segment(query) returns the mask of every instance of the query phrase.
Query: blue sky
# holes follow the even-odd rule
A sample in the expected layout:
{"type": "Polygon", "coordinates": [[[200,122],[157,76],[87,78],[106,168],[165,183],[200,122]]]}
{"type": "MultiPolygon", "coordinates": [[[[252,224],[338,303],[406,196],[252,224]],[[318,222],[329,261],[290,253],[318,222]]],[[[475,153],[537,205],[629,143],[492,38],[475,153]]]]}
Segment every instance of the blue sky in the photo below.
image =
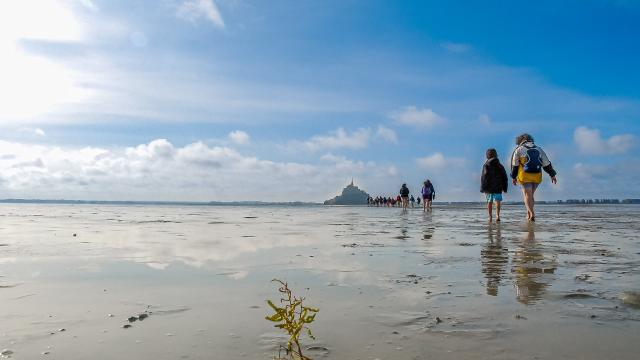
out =
{"type": "MultiPolygon", "coordinates": [[[[434,180],[441,200],[479,200],[478,179],[486,147],[495,147],[504,161],[512,151],[515,134],[531,132],[559,171],[559,186],[544,184],[541,199],[585,197],[640,197],[640,162],[636,155],[640,133],[640,45],[640,2],[630,0],[509,2],[349,1],[164,0],[160,1],[29,0],[3,2],[0,10],[0,90],[0,197],[167,200],[322,200],[334,195],[352,177],[371,194],[392,194],[405,181],[415,190],[425,177],[434,180]]],[[[508,199],[520,199],[512,188],[508,199]]]]}

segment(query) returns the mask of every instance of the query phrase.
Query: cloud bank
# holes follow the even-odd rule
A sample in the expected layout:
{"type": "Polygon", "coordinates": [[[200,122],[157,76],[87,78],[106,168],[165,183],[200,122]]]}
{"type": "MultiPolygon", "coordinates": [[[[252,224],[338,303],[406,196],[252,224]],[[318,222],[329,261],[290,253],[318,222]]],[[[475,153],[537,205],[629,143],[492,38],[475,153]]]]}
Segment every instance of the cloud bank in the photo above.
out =
{"type": "Polygon", "coordinates": [[[370,162],[357,161],[338,156],[325,155],[320,164],[272,161],[241,153],[236,149],[226,146],[212,146],[198,141],[178,148],[166,139],[157,139],[148,143],[122,148],[102,148],[96,147],[68,148],[0,141],[0,197],[4,198],[79,199],[114,200],[174,200],[207,201],[214,200],[317,201],[324,200],[340,188],[353,176],[376,180],[376,177],[387,177],[393,174],[393,169],[370,162]]]}
{"type": "Polygon", "coordinates": [[[631,134],[625,134],[612,136],[607,139],[602,138],[600,131],[596,129],[591,129],[587,127],[578,127],[574,132],[574,140],[578,147],[581,153],[595,155],[621,154],[625,154],[635,146],[637,142],[637,138],[631,134]]]}

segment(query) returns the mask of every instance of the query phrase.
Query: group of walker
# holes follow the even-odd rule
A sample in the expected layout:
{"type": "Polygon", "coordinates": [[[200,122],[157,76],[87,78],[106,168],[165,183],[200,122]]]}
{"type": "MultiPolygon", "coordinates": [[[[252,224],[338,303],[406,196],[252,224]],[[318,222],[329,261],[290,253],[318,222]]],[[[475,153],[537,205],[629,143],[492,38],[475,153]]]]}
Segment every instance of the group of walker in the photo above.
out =
{"type": "MultiPolygon", "coordinates": [[[[511,158],[511,171],[510,176],[514,186],[519,184],[522,190],[528,221],[535,221],[534,202],[534,195],[543,178],[542,174],[543,170],[549,175],[553,184],[557,183],[556,172],[546,154],[540,147],[535,144],[532,136],[525,133],[516,137],[516,147],[511,158]]],[[[486,159],[482,170],[480,190],[486,197],[489,222],[493,222],[493,204],[496,203],[496,223],[501,221],[500,215],[503,193],[507,193],[509,184],[507,172],[499,160],[497,152],[494,148],[488,148],[486,152],[486,159]]],[[[431,210],[432,201],[435,197],[435,190],[430,181],[426,180],[421,192],[423,203],[423,211],[431,210]]],[[[398,197],[399,199],[393,202],[401,202],[403,209],[407,209],[411,201],[412,208],[414,201],[406,184],[402,184],[398,197]]],[[[418,206],[420,203],[420,198],[418,198],[418,206]]]]}
{"type": "Polygon", "coordinates": [[[423,211],[430,211],[432,208],[432,203],[435,198],[435,190],[431,181],[427,179],[424,181],[421,193],[421,197],[414,198],[411,194],[406,184],[402,184],[399,194],[395,197],[378,196],[374,198],[370,197],[366,200],[369,206],[384,207],[401,207],[406,210],[409,206],[410,203],[412,208],[413,208],[416,202],[419,208],[422,198],[423,211]]]}

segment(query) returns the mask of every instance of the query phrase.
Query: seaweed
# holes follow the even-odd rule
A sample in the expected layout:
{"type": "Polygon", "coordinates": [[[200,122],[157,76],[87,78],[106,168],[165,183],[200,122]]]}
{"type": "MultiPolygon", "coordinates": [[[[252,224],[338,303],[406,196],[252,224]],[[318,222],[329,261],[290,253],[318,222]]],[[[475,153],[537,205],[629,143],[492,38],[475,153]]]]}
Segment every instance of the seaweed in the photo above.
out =
{"type": "Polygon", "coordinates": [[[277,360],[312,360],[303,354],[300,342],[300,336],[305,333],[311,339],[316,340],[309,326],[314,321],[319,309],[306,306],[303,303],[306,298],[294,296],[287,283],[275,278],[271,281],[279,284],[278,290],[281,295],[280,304],[282,306],[277,306],[273,301],[267,300],[268,306],[274,311],[273,315],[264,317],[269,321],[276,323],[274,327],[281,329],[286,332],[289,337],[286,347],[282,346],[280,348],[277,360]],[[285,353],[283,358],[282,354],[282,349],[285,353]]]}

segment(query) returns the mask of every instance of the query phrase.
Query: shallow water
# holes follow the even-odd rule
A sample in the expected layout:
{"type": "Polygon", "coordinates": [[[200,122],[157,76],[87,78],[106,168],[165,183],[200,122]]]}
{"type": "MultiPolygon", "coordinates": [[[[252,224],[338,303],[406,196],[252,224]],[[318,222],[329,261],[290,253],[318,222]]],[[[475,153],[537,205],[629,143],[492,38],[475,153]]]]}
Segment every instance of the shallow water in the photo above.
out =
{"type": "Polygon", "coordinates": [[[308,304],[321,308],[313,327],[317,341],[304,341],[313,359],[574,359],[635,359],[639,350],[640,310],[626,294],[640,291],[640,206],[539,206],[536,224],[526,224],[521,207],[505,207],[502,224],[486,224],[484,208],[469,206],[446,206],[427,214],[416,208],[404,213],[398,209],[345,207],[195,207],[52,205],[0,205],[0,350],[9,349],[15,359],[102,359],[125,358],[148,359],[271,359],[285,339],[263,317],[269,313],[264,300],[279,298],[272,277],[287,280],[294,291],[306,297],[308,304]],[[128,323],[128,317],[149,312],[145,320],[128,323]]]}

